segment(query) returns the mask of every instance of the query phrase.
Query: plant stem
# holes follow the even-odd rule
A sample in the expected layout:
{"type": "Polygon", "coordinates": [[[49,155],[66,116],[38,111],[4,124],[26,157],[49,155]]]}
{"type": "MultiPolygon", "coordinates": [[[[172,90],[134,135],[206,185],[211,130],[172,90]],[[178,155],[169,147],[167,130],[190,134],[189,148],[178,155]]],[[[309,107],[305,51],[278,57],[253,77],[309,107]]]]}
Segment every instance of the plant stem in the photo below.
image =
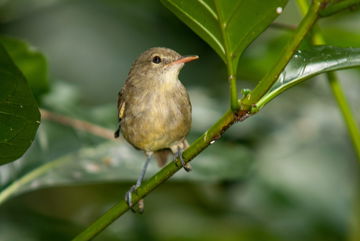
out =
{"type": "Polygon", "coordinates": [[[237,69],[234,65],[232,58],[229,58],[228,61],[227,65],[228,73],[228,78],[230,89],[230,95],[231,101],[230,99],[231,104],[231,108],[233,111],[237,111],[239,108],[238,97],[237,90],[236,75],[237,73],[236,69],[237,69]]]}
{"type": "Polygon", "coordinates": [[[284,30],[292,32],[296,30],[298,26],[289,24],[278,22],[274,22],[272,23],[271,23],[270,27],[276,29],[284,30]]]}
{"type": "Polygon", "coordinates": [[[42,120],[48,120],[56,122],[64,125],[73,127],[75,129],[81,130],[106,139],[113,140],[114,140],[114,133],[113,131],[97,125],[84,121],[72,118],[56,113],[44,109],[40,109],[41,116],[42,120]]]}
{"type": "MultiPolygon", "coordinates": [[[[338,77],[335,72],[327,72],[326,75],[331,89],[337,103],[339,107],[343,117],[356,152],[358,161],[360,162],[360,131],[353,115],[349,104],[343,91],[338,77]]],[[[319,31],[316,31],[313,36],[312,41],[314,45],[321,45],[326,43],[322,35],[319,31]]],[[[299,8],[302,13],[306,12],[308,5],[306,0],[297,0],[299,8]]],[[[345,2],[351,2],[349,1],[342,1],[345,2]]]]}
{"type": "Polygon", "coordinates": [[[318,13],[321,8],[322,1],[318,0],[314,0],[309,10],[294,33],[294,36],[283,50],[281,55],[275,65],[264,77],[258,84],[253,91],[250,92],[243,100],[241,106],[241,110],[247,110],[251,109],[252,105],[256,103],[271,87],[276,81],[281,73],[288,63],[302,41],[318,18],[318,13]]]}
{"type": "Polygon", "coordinates": [[[326,74],[333,94],[336,100],[341,112],[347,127],[348,131],[349,134],[352,140],[355,150],[357,154],[358,160],[360,163],[360,131],[358,127],[355,119],[353,115],[350,107],[345,95],[343,91],[337,75],[333,72],[330,72],[326,74]]]}

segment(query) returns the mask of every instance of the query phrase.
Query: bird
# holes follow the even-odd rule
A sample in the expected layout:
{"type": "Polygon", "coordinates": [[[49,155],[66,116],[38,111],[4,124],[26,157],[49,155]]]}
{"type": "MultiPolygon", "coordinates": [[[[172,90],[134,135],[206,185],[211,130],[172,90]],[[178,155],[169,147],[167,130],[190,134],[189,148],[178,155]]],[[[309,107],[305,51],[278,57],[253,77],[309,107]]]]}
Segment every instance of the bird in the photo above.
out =
{"type": "MultiPolygon", "coordinates": [[[[141,185],[149,163],[153,156],[156,158],[159,166],[165,165],[169,154],[172,153],[175,161],[179,157],[183,168],[187,171],[191,171],[191,167],[189,163],[185,164],[182,153],[189,145],[186,139],[191,127],[192,117],[192,107],[188,93],[186,89],[179,79],[178,76],[185,63],[198,59],[198,55],[183,56],[171,49],[162,47],[155,47],[147,50],[140,55],[135,61],[131,67],[124,85],[118,94],[117,108],[118,112],[118,128],[114,134],[115,138],[119,137],[121,133],[125,139],[135,148],[144,152],[146,156],[146,160],[139,177],[136,182],[125,195],[125,199],[130,208],[133,208],[132,197],[132,193],[141,185]]],[[[140,211],[144,208],[139,205],[140,211]]]]}

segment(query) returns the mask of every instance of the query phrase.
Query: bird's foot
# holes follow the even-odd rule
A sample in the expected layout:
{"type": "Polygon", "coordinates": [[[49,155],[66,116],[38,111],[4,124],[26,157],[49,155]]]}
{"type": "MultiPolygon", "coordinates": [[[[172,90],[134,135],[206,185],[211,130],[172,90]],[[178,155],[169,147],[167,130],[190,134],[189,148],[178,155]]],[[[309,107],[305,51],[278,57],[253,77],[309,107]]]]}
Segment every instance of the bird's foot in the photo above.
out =
{"type": "Polygon", "coordinates": [[[139,200],[138,204],[138,208],[136,210],[134,206],[133,207],[132,197],[132,193],[135,192],[138,187],[139,186],[133,185],[125,195],[125,200],[128,205],[133,212],[136,213],[143,213],[144,211],[144,201],[143,199],[139,200]]]}
{"type": "Polygon", "coordinates": [[[128,205],[131,209],[132,211],[136,211],[133,208],[132,197],[132,193],[135,191],[136,187],[134,184],[129,190],[129,191],[126,192],[125,196],[125,200],[128,205]]]}
{"type": "Polygon", "coordinates": [[[177,153],[176,154],[175,160],[173,161],[175,161],[177,157],[180,159],[182,167],[183,167],[185,171],[190,172],[192,169],[191,165],[189,164],[191,163],[185,163],[185,162],[182,155],[183,153],[183,151],[179,149],[177,153]]]}

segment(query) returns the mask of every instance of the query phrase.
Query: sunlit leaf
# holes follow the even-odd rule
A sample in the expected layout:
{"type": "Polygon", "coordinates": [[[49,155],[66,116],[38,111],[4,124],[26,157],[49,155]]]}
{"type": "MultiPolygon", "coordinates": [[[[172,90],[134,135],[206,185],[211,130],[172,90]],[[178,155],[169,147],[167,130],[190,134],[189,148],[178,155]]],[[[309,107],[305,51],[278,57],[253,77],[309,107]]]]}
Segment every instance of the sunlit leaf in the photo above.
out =
{"type": "Polygon", "coordinates": [[[287,89],[302,82],[303,81],[313,76],[326,72],[349,68],[358,67],[360,66],[360,48],[343,48],[331,46],[317,46],[310,49],[302,50],[297,51],[277,81],[265,96],[261,99],[259,101],[257,105],[261,107],[275,97],[287,89]]]}
{"type": "Polygon", "coordinates": [[[0,125],[0,164],[2,164],[13,161],[23,155],[33,141],[35,134],[40,122],[40,114],[35,100],[25,78],[13,62],[2,45],[0,43],[0,125]]]}
{"type": "Polygon", "coordinates": [[[262,32],[266,29],[269,25],[282,11],[288,0],[269,0],[265,1],[253,0],[231,1],[205,0],[192,0],[188,1],[168,0],[162,0],[160,1],[196,33],[208,43],[226,63],[230,60],[236,65],[241,54],[248,45],[262,32]]]}
{"type": "Polygon", "coordinates": [[[0,36],[0,41],[3,45],[18,68],[19,68],[26,78],[32,90],[35,97],[40,97],[40,95],[45,93],[48,89],[48,82],[47,63],[44,55],[35,48],[24,41],[14,38],[6,36],[0,36]]]}

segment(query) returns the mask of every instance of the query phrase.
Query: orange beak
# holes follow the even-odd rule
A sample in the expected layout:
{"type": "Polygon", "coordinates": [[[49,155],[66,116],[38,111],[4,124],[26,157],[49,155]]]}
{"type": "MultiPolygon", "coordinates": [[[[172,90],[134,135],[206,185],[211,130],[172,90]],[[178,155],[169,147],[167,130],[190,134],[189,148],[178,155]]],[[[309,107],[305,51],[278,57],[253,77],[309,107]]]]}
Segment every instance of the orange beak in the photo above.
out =
{"type": "Polygon", "coordinates": [[[167,65],[171,65],[181,63],[185,63],[195,60],[199,58],[199,56],[194,55],[192,56],[185,56],[181,57],[177,60],[170,63],[167,65]]]}

